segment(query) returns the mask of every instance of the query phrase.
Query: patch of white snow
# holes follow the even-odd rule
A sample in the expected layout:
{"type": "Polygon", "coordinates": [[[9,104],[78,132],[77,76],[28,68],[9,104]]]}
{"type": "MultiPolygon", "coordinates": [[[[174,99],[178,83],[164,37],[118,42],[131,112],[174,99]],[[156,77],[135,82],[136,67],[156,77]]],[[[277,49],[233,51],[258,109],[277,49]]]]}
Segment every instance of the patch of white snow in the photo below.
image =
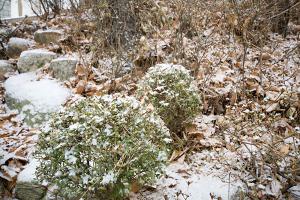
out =
{"type": "Polygon", "coordinates": [[[25,101],[29,101],[31,105],[32,105],[30,109],[33,109],[38,112],[45,113],[57,111],[61,104],[63,104],[67,98],[71,94],[70,90],[60,85],[57,81],[49,79],[44,79],[38,80],[37,75],[33,72],[28,72],[30,73],[25,73],[14,76],[9,78],[5,83],[6,92],[10,97],[15,99],[20,102],[25,101]]]}
{"type": "Polygon", "coordinates": [[[37,167],[39,163],[37,159],[32,159],[28,162],[30,163],[24,167],[26,168],[19,173],[17,181],[20,182],[31,182],[36,178],[35,174],[36,168],[37,167]]]}

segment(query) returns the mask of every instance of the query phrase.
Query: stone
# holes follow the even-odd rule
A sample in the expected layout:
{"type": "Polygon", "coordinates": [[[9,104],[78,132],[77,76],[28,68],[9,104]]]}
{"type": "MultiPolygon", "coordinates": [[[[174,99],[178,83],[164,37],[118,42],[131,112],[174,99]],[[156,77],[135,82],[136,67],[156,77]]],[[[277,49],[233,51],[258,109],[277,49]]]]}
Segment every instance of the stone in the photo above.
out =
{"type": "Polygon", "coordinates": [[[54,77],[63,81],[68,79],[75,75],[75,71],[77,63],[78,63],[78,59],[74,57],[61,57],[51,61],[49,69],[53,71],[53,75],[54,77]]]}
{"type": "Polygon", "coordinates": [[[23,200],[38,200],[42,199],[46,196],[47,188],[44,186],[37,184],[35,180],[36,178],[35,171],[36,173],[36,168],[39,164],[39,160],[32,158],[30,158],[28,163],[25,167],[18,175],[15,191],[15,195],[18,199],[23,200]]]}
{"type": "Polygon", "coordinates": [[[7,49],[6,51],[7,55],[11,58],[18,58],[22,52],[28,49],[33,43],[32,41],[26,39],[13,37],[12,39],[11,37],[7,45],[7,49]]]}
{"type": "Polygon", "coordinates": [[[9,72],[14,72],[16,69],[17,68],[8,61],[6,60],[0,60],[0,80],[4,80],[5,78],[5,76],[4,75],[9,72]]]}
{"type": "Polygon", "coordinates": [[[5,36],[9,35],[12,31],[13,30],[12,27],[8,28],[9,27],[0,27],[0,34],[1,36],[5,36]]]}
{"type": "Polygon", "coordinates": [[[39,30],[34,33],[34,39],[37,43],[44,44],[54,43],[58,43],[59,41],[62,37],[63,36],[63,32],[59,30],[55,30],[50,29],[46,30],[39,30]]]}
{"type": "Polygon", "coordinates": [[[5,190],[4,179],[3,181],[1,177],[0,179],[0,198],[3,198],[5,193],[5,192],[6,188],[5,190]]]}
{"type": "Polygon", "coordinates": [[[17,182],[15,189],[15,197],[19,199],[20,200],[39,200],[43,199],[46,195],[47,191],[47,188],[44,186],[37,184],[29,182],[17,182]]]}
{"type": "Polygon", "coordinates": [[[21,54],[17,64],[18,68],[19,71],[23,73],[24,72],[28,72],[33,71],[44,66],[46,63],[50,63],[51,61],[57,57],[57,55],[53,52],[43,49],[34,49],[36,50],[31,50],[23,51],[21,54]]]}
{"type": "Polygon", "coordinates": [[[288,189],[289,192],[291,197],[293,198],[291,199],[299,200],[300,198],[300,184],[298,184],[288,189]]]}
{"type": "Polygon", "coordinates": [[[71,90],[61,85],[58,81],[47,78],[40,78],[35,72],[29,72],[10,77],[5,81],[4,85],[6,92],[6,101],[9,108],[13,110],[18,110],[20,115],[19,116],[23,118],[26,124],[31,127],[39,127],[48,120],[52,113],[58,111],[63,103],[64,103],[71,94],[71,90]]]}

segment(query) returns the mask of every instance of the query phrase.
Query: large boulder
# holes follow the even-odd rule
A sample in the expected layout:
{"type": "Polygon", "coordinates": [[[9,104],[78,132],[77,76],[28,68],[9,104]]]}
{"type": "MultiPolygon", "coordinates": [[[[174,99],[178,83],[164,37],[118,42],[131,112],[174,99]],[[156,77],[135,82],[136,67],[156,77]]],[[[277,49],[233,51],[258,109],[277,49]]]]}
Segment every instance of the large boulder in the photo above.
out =
{"type": "Polygon", "coordinates": [[[51,113],[58,111],[60,107],[66,100],[71,94],[71,91],[56,81],[48,78],[44,78],[40,79],[34,72],[29,72],[10,77],[4,84],[6,91],[6,100],[7,104],[10,109],[17,109],[19,112],[21,117],[23,117],[26,124],[32,127],[38,127],[50,117],[51,113]]]}
{"type": "Polygon", "coordinates": [[[63,32],[59,30],[55,30],[50,29],[46,30],[39,30],[34,33],[34,39],[37,43],[44,44],[54,43],[58,43],[59,41],[62,37],[63,36],[63,32]]]}
{"type": "Polygon", "coordinates": [[[53,52],[43,49],[36,49],[34,50],[29,50],[22,52],[19,59],[17,64],[18,66],[18,70],[21,72],[28,72],[33,71],[44,66],[46,63],[50,63],[51,61],[52,60],[58,56],[53,52]]]}
{"type": "Polygon", "coordinates": [[[15,66],[10,63],[9,61],[5,60],[0,60],[0,80],[4,80],[5,78],[5,76],[4,75],[9,72],[12,72],[16,70],[15,66]]]}
{"type": "Polygon", "coordinates": [[[13,37],[12,39],[11,37],[7,45],[7,49],[6,51],[7,55],[11,58],[18,58],[22,52],[28,49],[33,43],[32,41],[26,39],[13,37]]]}
{"type": "Polygon", "coordinates": [[[78,58],[72,57],[61,57],[51,61],[49,69],[53,71],[53,76],[61,80],[67,80],[71,77],[75,75],[75,71],[76,65],[78,62],[78,58]]]}

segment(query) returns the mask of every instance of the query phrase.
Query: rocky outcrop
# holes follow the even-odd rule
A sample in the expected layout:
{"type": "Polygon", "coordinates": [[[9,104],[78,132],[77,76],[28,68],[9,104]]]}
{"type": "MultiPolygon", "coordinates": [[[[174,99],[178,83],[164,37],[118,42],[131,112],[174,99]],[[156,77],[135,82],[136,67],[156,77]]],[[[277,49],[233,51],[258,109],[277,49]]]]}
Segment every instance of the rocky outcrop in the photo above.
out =
{"type": "Polygon", "coordinates": [[[67,80],[71,77],[75,75],[75,70],[77,62],[78,64],[78,59],[74,57],[61,57],[51,61],[49,69],[53,71],[53,76],[58,79],[63,80],[67,80]]]}
{"type": "Polygon", "coordinates": [[[58,111],[60,107],[66,100],[71,94],[70,90],[64,87],[57,81],[46,78],[40,79],[34,72],[30,72],[17,75],[9,78],[4,84],[6,91],[6,100],[7,104],[10,109],[17,109],[19,112],[21,117],[23,117],[26,124],[32,127],[40,127],[43,122],[47,121],[51,113],[58,111]]]}
{"type": "Polygon", "coordinates": [[[39,30],[34,33],[34,39],[37,43],[44,44],[54,43],[58,43],[61,38],[62,38],[63,32],[59,30],[54,30],[50,29],[48,30],[39,30]]]}
{"type": "Polygon", "coordinates": [[[15,68],[14,65],[12,65],[9,61],[5,60],[0,60],[0,80],[4,80],[5,78],[5,76],[4,75],[9,72],[12,72],[16,70],[16,66],[15,68]]]}
{"type": "Polygon", "coordinates": [[[6,54],[11,58],[18,58],[22,52],[28,49],[33,43],[32,41],[26,39],[13,37],[12,39],[11,37],[7,45],[7,47],[6,54]]]}
{"type": "Polygon", "coordinates": [[[56,58],[57,56],[55,53],[44,49],[36,49],[34,50],[30,50],[22,52],[18,61],[17,65],[20,72],[28,72],[33,71],[44,66],[46,63],[50,63],[51,61],[52,60],[56,58]]]}

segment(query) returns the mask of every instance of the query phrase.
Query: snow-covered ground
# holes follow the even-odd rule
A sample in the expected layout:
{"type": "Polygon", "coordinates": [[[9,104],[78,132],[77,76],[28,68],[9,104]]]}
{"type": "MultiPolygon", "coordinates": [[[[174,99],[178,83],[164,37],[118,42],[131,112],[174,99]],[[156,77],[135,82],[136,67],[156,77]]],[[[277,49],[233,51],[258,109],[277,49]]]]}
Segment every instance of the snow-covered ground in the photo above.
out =
{"type": "Polygon", "coordinates": [[[193,167],[186,163],[175,162],[169,165],[166,170],[166,176],[158,181],[153,191],[143,191],[136,195],[132,193],[131,199],[134,200],[144,199],[141,197],[146,197],[147,200],[162,200],[166,199],[191,200],[209,200],[216,199],[229,200],[243,187],[241,182],[237,181],[230,180],[230,173],[226,174],[228,175],[220,179],[220,170],[216,170],[212,169],[210,165],[193,167]]]}

